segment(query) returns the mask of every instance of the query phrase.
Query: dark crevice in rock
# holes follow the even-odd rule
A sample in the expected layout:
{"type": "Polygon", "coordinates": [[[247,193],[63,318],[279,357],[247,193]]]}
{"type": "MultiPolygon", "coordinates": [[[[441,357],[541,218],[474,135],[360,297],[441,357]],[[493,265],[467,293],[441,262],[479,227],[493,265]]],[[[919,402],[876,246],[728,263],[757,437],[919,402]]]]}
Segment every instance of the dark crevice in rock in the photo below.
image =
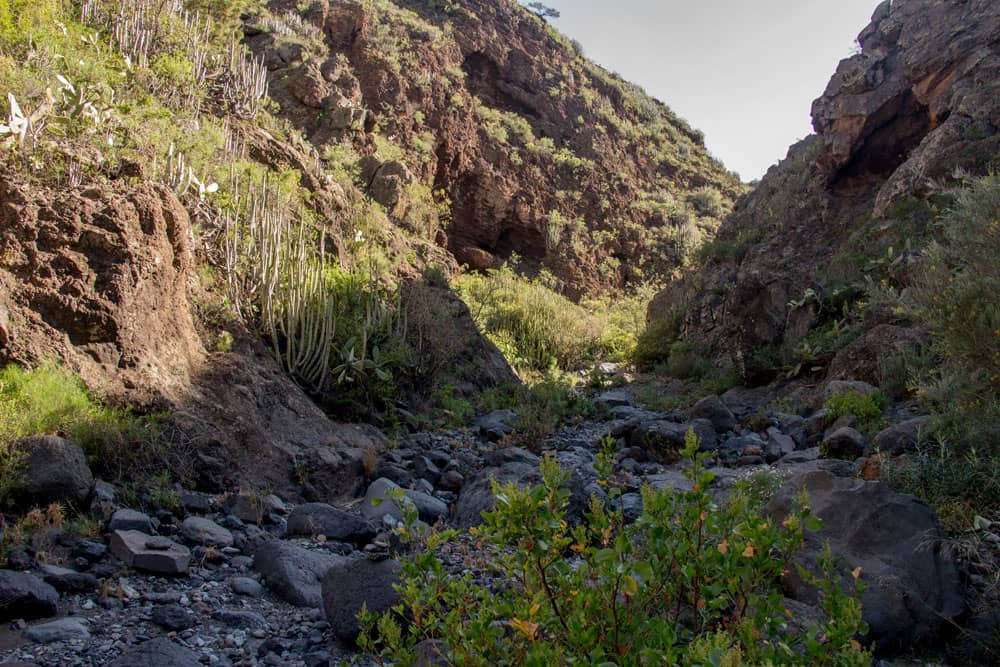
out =
{"type": "Polygon", "coordinates": [[[856,179],[865,180],[869,177],[885,178],[900,166],[933,128],[928,108],[920,103],[910,90],[906,91],[888,102],[868,120],[868,126],[873,128],[853,157],[835,176],[833,182],[834,188],[849,187],[856,179]]]}

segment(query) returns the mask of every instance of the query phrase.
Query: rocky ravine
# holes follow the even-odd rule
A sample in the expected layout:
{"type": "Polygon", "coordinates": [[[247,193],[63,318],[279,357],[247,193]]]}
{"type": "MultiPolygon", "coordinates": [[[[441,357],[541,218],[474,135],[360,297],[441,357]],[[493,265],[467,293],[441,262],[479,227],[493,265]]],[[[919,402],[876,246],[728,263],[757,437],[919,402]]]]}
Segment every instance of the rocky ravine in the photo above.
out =
{"type": "MultiPolygon", "coordinates": [[[[771,168],[754,191],[742,199],[720,229],[719,237],[727,240],[735,250],[686,275],[658,296],[649,313],[656,318],[674,310],[683,310],[685,334],[706,343],[716,354],[733,357],[751,379],[756,371],[752,354],[760,347],[801,341],[817,321],[816,308],[794,305],[811,289],[821,297],[840,280],[859,281],[864,263],[848,276],[839,276],[834,260],[854,251],[847,245],[853,240],[863,253],[895,242],[897,253],[906,243],[906,235],[926,234],[928,222],[911,231],[897,231],[892,206],[908,199],[924,199],[941,189],[958,168],[982,174],[1000,152],[1000,94],[1000,5],[990,0],[954,1],[898,0],[881,4],[859,38],[861,52],[841,62],[822,96],[812,106],[815,134],[790,148],[787,159],[771,168]]],[[[832,364],[830,377],[875,377],[880,360],[919,335],[878,314],[867,322],[868,329],[883,325],[860,350],[856,347],[844,351],[844,358],[832,364]],[[868,355],[863,364],[851,358],[868,355]]],[[[913,258],[903,256],[899,268],[900,289],[908,286],[906,271],[913,258]]]]}
{"type": "MultiPolygon", "coordinates": [[[[358,631],[355,616],[363,601],[373,610],[392,604],[397,571],[389,530],[401,516],[393,501],[374,506],[372,500],[398,484],[426,522],[440,521],[464,528],[480,523],[479,513],[493,505],[488,479],[537,481],[538,455],[496,443],[510,430],[508,413],[481,416],[472,430],[413,434],[387,454],[370,476],[364,500],[337,507],[325,503],[287,504],[277,497],[234,493],[215,496],[178,489],[178,508],[149,515],[125,506],[114,486],[93,480],[76,446],[54,437],[32,441],[29,477],[45,487],[35,490],[48,499],[87,504],[101,520],[99,535],[75,538],[54,526],[36,536],[32,549],[13,551],[0,575],[0,620],[13,623],[0,636],[0,658],[44,665],[327,665],[353,655],[351,644],[358,631]]],[[[688,483],[677,464],[665,463],[691,427],[715,460],[713,492],[722,502],[735,479],[766,466],[788,480],[764,510],[779,520],[803,487],[825,526],[806,545],[805,554],[816,553],[827,539],[849,567],[861,566],[867,587],[863,600],[870,641],[886,656],[940,640],[951,633],[950,622],[964,612],[964,575],[951,553],[937,546],[942,536],[932,512],[918,500],[857,476],[872,445],[844,423],[831,424],[822,410],[798,415],[765,410],[776,396],[772,390],[736,390],[700,401],[684,413],[659,413],[635,407],[630,388],[608,391],[597,399],[608,406],[609,418],[562,429],[545,444],[570,471],[571,512],[582,512],[591,493],[603,494],[592,463],[600,438],[609,432],[619,438],[618,473],[630,483],[622,502],[633,520],[641,511],[640,484],[679,489],[688,483]],[[845,444],[844,459],[820,459],[819,445],[845,444]],[[754,432],[739,424],[756,413],[768,415],[754,432]]],[[[898,413],[900,424],[874,438],[879,445],[904,451],[913,446],[916,427],[911,415],[898,413]]],[[[802,611],[814,602],[808,587],[790,577],[785,592],[789,604],[802,611]]],[[[479,577],[491,577],[487,562],[456,554],[445,559],[457,573],[471,567],[479,577]]],[[[1000,543],[996,525],[990,538],[1000,543]]]]}

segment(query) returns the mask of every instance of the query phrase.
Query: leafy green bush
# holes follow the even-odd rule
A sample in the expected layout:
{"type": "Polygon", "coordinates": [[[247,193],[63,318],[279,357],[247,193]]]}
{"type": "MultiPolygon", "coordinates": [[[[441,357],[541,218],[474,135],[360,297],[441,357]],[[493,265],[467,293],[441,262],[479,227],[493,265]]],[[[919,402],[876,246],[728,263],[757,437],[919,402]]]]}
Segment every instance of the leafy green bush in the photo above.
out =
{"type": "Polygon", "coordinates": [[[503,587],[479,585],[470,573],[458,577],[447,572],[436,550],[456,534],[452,531],[420,538],[413,528],[413,510],[403,536],[411,539],[412,555],[403,560],[401,603],[394,612],[377,618],[363,612],[361,647],[397,664],[414,664],[414,644],[427,639],[444,640],[449,664],[474,665],[763,665],[869,665],[871,657],[853,637],[863,629],[856,570],[853,585],[843,586],[833,558],[827,553],[820,563],[819,579],[800,567],[800,574],[817,584],[823,619],[818,626],[801,628],[781,605],[780,582],[807,530],[817,525],[804,505],[780,524],[761,517],[752,504],[739,499],[721,509],[707,490],[714,476],[704,469],[696,436],[689,432],[685,449],[690,492],[643,490],[644,513],[634,524],[627,524],[618,502],[623,489],[613,476],[613,440],[604,443],[597,465],[608,493],[607,502],[593,498],[583,523],[571,527],[566,519],[569,491],[563,486],[568,476],[550,456],[541,461],[542,484],[526,489],[511,483],[494,485],[496,509],[484,514],[485,525],[473,533],[476,540],[491,545],[503,587]]]}
{"type": "Polygon", "coordinates": [[[940,417],[944,433],[955,442],[996,441],[1000,431],[1000,302],[1000,214],[1000,176],[992,175],[969,183],[955,193],[953,204],[940,220],[941,241],[930,246],[915,296],[917,315],[931,327],[935,351],[944,359],[937,378],[926,385],[921,392],[925,400],[940,417]]]}
{"type": "Polygon", "coordinates": [[[533,280],[521,277],[508,267],[484,274],[467,274],[457,279],[455,286],[462,299],[467,303],[478,326],[500,349],[515,368],[543,371],[553,367],[568,369],[577,367],[593,354],[599,343],[601,328],[599,321],[586,310],[555,291],[537,279],[533,280]]]}
{"type": "Polygon", "coordinates": [[[854,390],[848,390],[843,392],[838,392],[827,401],[826,406],[830,413],[830,418],[834,420],[843,416],[852,415],[862,421],[874,419],[881,416],[888,403],[887,399],[879,393],[866,395],[854,390]]]}
{"type": "MultiPolygon", "coordinates": [[[[137,416],[130,411],[106,406],[93,399],[79,379],[68,371],[53,364],[45,364],[33,370],[10,364],[0,372],[0,467],[5,486],[14,479],[21,457],[11,446],[21,437],[45,434],[57,434],[75,442],[82,447],[90,463],[100,471],[107,471],[120,474],[152,448],[161,431],[156,419],[137,416]]],[[[0,486],[0,499],[5,495],[0,486]]]]}

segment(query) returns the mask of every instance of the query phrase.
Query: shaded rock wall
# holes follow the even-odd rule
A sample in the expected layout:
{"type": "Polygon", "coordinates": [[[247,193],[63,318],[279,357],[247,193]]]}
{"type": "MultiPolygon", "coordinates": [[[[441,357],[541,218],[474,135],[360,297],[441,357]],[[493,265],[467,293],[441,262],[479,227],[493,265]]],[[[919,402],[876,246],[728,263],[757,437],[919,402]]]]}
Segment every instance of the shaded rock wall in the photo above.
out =
{"type": "Polygon", "coordinates": [[[705,341],[716,353],[733,355],[744,367],[751,352],[759,346],[781,343],[788,333],[803,330],[789,303],[802,297],[806,289],[822,290],[823,274],[853,232],[874,220],[878,228],[893,224],[888,213],[895,203],[911,197],[925,197],[940,190],[958,167],[982,173],[1000,153],[1000,4],[989,0],[899,0],[882,4],[858,39],[863,51],[841,62],[823,95],[812,105],[816,134],[791,147],[785,160],[769,170],[756,189],[739,201],[733,214],[723,224],[718,235],[732,247],[689,273],[658,296],[649,310],[652,318],[678,308],[685,310],[685,334],[705,341]]]}

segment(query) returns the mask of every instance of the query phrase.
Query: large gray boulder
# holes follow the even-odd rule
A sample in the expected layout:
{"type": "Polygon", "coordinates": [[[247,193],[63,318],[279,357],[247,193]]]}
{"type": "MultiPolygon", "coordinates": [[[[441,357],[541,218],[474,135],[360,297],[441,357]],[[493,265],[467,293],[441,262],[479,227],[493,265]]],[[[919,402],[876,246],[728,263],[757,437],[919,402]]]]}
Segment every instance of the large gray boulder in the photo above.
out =
{"type": "Polygon", "coordinates": [[[113,532],[118,530],[129,531],[138,531],[150,535],[154,535],[156,531],[149,516],[141,512],[126,508],[115,511],[110,520],[108,526],[108,531],[113,532]]]}
{"type": "Polygon", "coordinates": [[[62,503],[82,508],[94,485],[94,479],[83,452],[77,444],[56,436],[36,436],[20,439],[14,446],[28,454],[24,470],[25,485],[18,492],[18,502],[20,506],[45,505],[52,503],[62,503]]]}
{"type": "Polygon", "coordinates": [[[395,522],[403,522],[403,512],[400,503],[390,497],[402,494],[401,502],[408,507],[415,508],[412,500],[406,496],[402,488],[387,478],[379,478],[372,482],[368,487],[360,508],[363,517],[369,521],[380,523],[388,516],[395,522]]]}
{"type": "Polygon", "coordinates": [[[709,420],[712,424],[715,430],[721,433],[733,430],[738,425],[738,421],[731,411],[719,396],[708,396],[698,401],[690,410],[690,417],[693,419],[703,418],[709,420]]]}
{"type": "MultiPolygon", "coordinates": [[[[816,470],[797,475],[784,485],[766,506],[765,513],[777,520],[785,519],[803,490],[807,492],[812,513],[823,521],[820,531],[807,534],[805,548],[798,558],[809,567],[822,552],[824,543],[829,543],[834,555],[841,558],[844,573],[860,566],[862,582],[868,587],[862,595],[863,617],[870,629],[865,642],[874,642],[879,654],[890,654],[934,641],[964,609],[963,592],[954,560],[942,545],[944,537],[930,508],[911,495],[896,493],[883,483],[835,476],[828,471],[816,470]]],[[[788,597],[810,605],[817,602],[817,591],[793,572],[783,580],[788,597]]]]}
{"type": "Polygon", "coordinates": [[[173,642],[165,637],[159,637],[146,642],[134,648],[128,650],[111,664],[107,667],[181,667],[201,667],[198,654],[173,642]]]}
{"type": "Polygon", "coordinates": [[[715,451],[718,447],[718,438],[712,422],[702,417],[687,423],[679,423],[665,419],[643,422],[632,431],[629,441],[629,445],[643,448],[663,463],[673,463],[680,459],[680,453],[684,447],[687,433],[693,430],[698,438],[700,451],[715,451]]]}
{"type": "Polygon", "coordinates": [[[191,516],[185,519],[180,527],[185,538],[196,544],[221,548],[232,546],[234,539],[232,532],[226,528],[207,518],[191,516]]]}
{"type": "Polygon", "coordinates": [[[375,562],[364,559],[345,559],[329,570],[322,582],[323,608],[328,622],[335,636],[342,641],[351,642],[355,641],[360,631],[357,616],[364,604],[368,612],[378,614],[387,611],[400,600],[400,596],[393,587],[400,582],[399,573],[402,567],[394,559],[375,562]]]}
{"type": "Polygon", "coordinates": [[[907,420],[893,425],[878,433],[873,440],[874,446],[881,451],[893,455],[898,455],[915,450],[922,431],[927,427],[930,417],[923,416],[907,420]]]}
{"type": "Polygon", "coordinates": [[[376,533],[368,522],[360,517],[324,503],[308,503],[296,507],[289,516],[286,526],[286,534],[291,535],[300,535],[305,536],[322,535],[329,539],[360,544],[366,543],[376,533]]]}
{"type": "Polygon", "coordinates": [[[261,575],[270,589],[277,595],[291,604],[304,607],[318,608],[322,606],[321,582],[325,574],[334,566],[343,561],[345,557],[308,550],[285,541],[274,540],[259,546],[254,555],[254,567],[261,575]]]}
{"type": "MultiPolygon", "coordinates": [[[[521,486],[529,486],[540,483],[539,458],[532,453],[520,448],[506,448],[489,453],[484,459],[487,467],[467,479],[455,504],[453,523],[462,528],[477,526],[483,523],[482,513],[491,511],[496,504],[491,482],[505,483],[513,482],[521,486]]],[[[564,486],[570,493],[566,519],[572,523],[579,521],[589,504],[591,495],[603,496],[604,492],[596,483],[597,477],[593,453],[581,447],[560,451],[556,457],[559,463],[570,475],[564,486]]]]}
{"type": "Polygon", "coordinates": [[[0,622],[16,619],[31,620],[56,615],[59,595],[53,587],[33,575],[9,570],[0,570],[0,622]]]}

